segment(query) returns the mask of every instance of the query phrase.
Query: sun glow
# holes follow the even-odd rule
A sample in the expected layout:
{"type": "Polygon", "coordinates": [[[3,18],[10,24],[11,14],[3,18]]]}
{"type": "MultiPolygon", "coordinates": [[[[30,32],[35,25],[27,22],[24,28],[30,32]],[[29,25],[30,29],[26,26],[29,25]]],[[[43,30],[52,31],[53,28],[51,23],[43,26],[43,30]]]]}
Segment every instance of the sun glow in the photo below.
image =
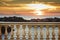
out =
{"type": "Polygon", "coordinates": [[[43,11],[41,11],[47,9],[50,10],[51,9],[52,10],[56,8],[57,7],[49,5],[41,3],[32,4],[34,3],[30,4],[26,4],[27,9],[31,9],[35,11],[33,13],[37,15],[43,15],[43,11]]]}
{"type": "Polygon", "coordinates": [[[43,15],[43,12],[39,10],[35,10],[33,13],[37,15],[43,15]]]}
{"type": "Polygon", "coordinates": [[[47,9],[51,9],[56,7],[52,6],[40,3],[41,4],[26,4],[27,7],[31,7],[30,8],[35,10],[36,9],[42,10],[47,9]]]}

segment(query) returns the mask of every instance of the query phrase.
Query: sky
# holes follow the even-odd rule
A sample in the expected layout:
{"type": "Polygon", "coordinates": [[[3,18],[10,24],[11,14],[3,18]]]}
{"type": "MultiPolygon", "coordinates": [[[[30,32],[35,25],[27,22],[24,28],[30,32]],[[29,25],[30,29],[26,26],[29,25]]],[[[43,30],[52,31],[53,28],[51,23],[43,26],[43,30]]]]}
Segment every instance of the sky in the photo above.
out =
{"type": "Polygon", "coordinates": [[[60,15],[60,0],[0,0],[0,16],[5,16],[3,15],[7,16],[11,16],[9,15],[14,16],[12,15],[22,16],[27,19],[30,18],[39,18],[48,17],[52,16],[52,17],[56,16],[59,17],[60,15]]]}

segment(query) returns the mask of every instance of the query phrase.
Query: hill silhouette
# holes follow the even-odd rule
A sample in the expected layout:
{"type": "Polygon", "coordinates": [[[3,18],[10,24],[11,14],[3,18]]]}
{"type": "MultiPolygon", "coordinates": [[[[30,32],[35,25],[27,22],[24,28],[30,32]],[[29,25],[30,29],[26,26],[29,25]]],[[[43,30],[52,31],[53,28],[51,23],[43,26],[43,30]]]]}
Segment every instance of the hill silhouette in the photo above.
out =
{"type": "Polygon", "coordinates": [[[15,17],[6,17],[0,18],[0,22],[60,22],[60,18],[55,17],[53,18],[49,18],[39,19],[35,19],[27,20],[22,17],[18,17],[14,16],[15,17]]]}

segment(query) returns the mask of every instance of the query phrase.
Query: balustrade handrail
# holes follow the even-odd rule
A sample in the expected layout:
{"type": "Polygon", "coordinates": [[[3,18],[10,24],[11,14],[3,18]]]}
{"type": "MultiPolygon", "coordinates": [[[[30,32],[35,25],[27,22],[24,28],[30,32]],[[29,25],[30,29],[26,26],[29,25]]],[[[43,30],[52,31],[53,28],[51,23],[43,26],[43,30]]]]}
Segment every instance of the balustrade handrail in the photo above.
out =
{"type": "Polygon", "coordinates": [[[17,24],[15,25],[19,24],[28,25],[36,25],[34,24],[39,25],[47,25],[45,24],[52,25],[60,25],[60,22],[0,22],[0,24],[17,24]]]}
{"type": "Polygon", "coordinates": [[[0,22],[1,23],[60,23],[60,22],[0,22]]]}

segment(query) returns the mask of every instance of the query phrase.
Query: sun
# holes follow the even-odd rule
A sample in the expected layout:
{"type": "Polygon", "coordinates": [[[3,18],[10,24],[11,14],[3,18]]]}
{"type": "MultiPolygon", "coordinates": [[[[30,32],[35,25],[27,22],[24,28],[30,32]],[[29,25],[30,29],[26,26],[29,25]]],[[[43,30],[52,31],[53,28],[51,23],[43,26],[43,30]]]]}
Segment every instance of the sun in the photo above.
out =
{"type": "Polygon", "coordinates": [[[43,15],[43,12],[39,10],[35,10],[33,13],[37,15],[43,15]]]}

